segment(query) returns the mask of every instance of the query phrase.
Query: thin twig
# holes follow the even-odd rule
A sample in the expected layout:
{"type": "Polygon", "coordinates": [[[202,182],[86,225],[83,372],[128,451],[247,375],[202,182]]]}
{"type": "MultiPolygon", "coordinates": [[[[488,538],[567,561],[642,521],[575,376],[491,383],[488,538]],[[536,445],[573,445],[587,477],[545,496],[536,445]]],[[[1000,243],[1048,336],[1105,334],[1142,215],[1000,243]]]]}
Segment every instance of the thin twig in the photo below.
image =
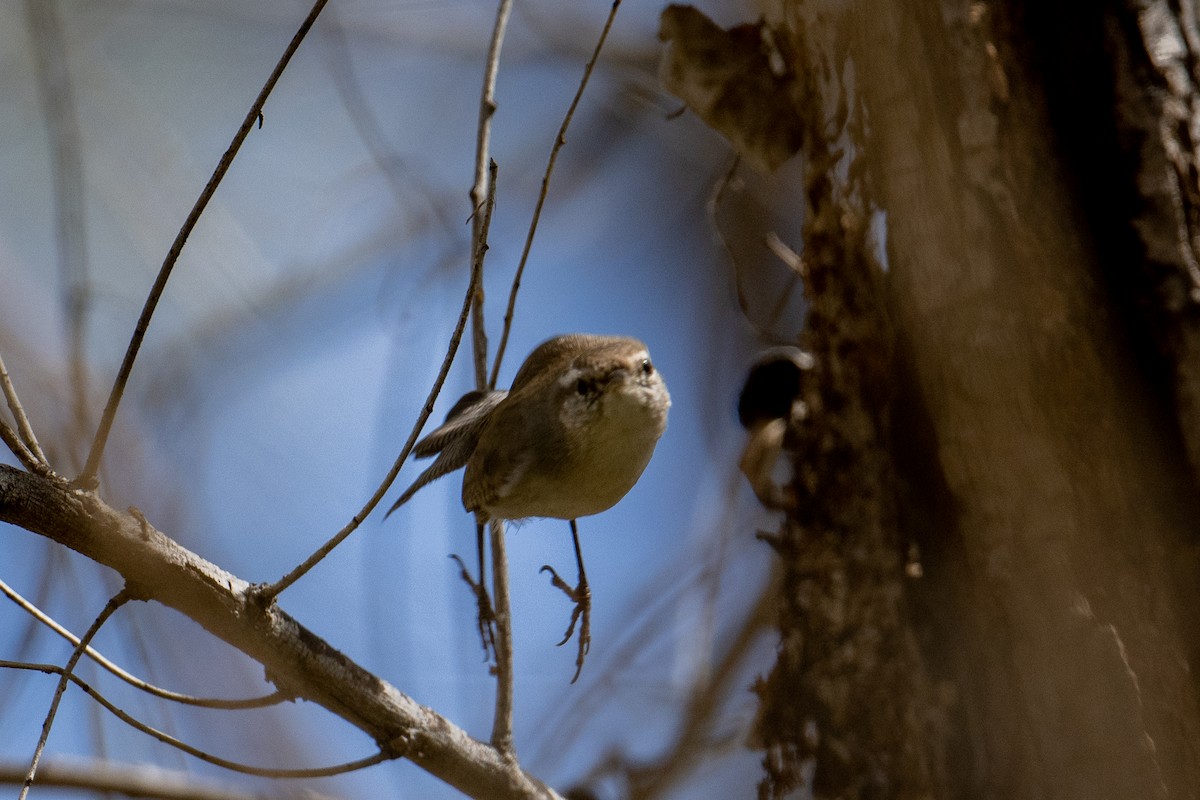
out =
{"type": "Polygon", "coordinates": [[[472,305],[472,312],[477,328],[473,344],[473,356],[476,378],[476,388],[482,390],[487,388],[487,344],[486,337],[483,333],[483,269],[488,246],[488,237],[492,215],[494,210],[498,169],[496,162],[491,159],[485,181],[486,198],[484,202],[484,211],[482,215],[475,215],[478,220],[473,232],[472,280],[476,287],[472,305]]]}
{"type": "Polygon", "coordinates": [[[37,440],[26,414],[13,385],[2,357],[0,355],[0,388],[3,392],[8,406],[13,415],[22,442],[35,459],[48,467],[48,461],[37,440]]]}
{"type": "Polygon", "coordinates": [[[487,361],[486,354],[488,346],[488,340],[484,320],[484,299],[485,293],[483,284],[481,281],[477,286],[472,303],[472,312],[471,317],[473,350],[477,353],[483,353],[483,359],[474,359],[476,384],[482,383],[486,388],[487,382],[487,361]]]}
{"type": "Polygon", "coordinates": [[[730,263],[733,271],[734,285],[738,306],[745,319],[753,325],[745,292],[743,287],[737,258],[722,229],[718,217],[720,207],[726,193],[732,185],[741,163],[741,155],[733,155],[729,168],[724,172],[714,185],[706,203],[706,211],[715,237],[730,263]]]}
{"type": "Polygon", "coordinates": [[[107,603],[75,648],[61,674],[37,744],[18,799],[25,800],[36,776],[37,768],[46,745],[61,700],[74,669],[89,644],[103,625],[120,607],[133,598],[132,593],[126,588],[122,588],[107,603]]]}
{"type": "MultiPolygon", "coordinates": [[[[292,769],[278,769],[258,767],[228,760],[208,753],[141,722],[115,705],[84,680],[70,672],[70,664],[66,669],[53,664],[40,664],[0,660],[0,668],[21,669],[60,675],[60,686],[64,687],[68,681],[75,684],[120,720],[143,733],[208,763],[239,773],[264,777],[306,779],[332,776],[364,768],[395,757],[382,752],[354,761],[327,767],[292,769]]],[[[27,776],[26,788],[32,780],[27,776]]]]}
{"type": "Polygon", "coordinates": [[[765,238],[765,243],[769,250],[794,273],[804,278],[807,274],[807,268],[801,255],[797,253],[779,237],[775,231],[769,231],[765,238]]]}
{"type": "MultiPolygon", "coordinates": [[[[495,93],[501,53],[506,28],[513,4],[511,0],[500,0],[489,45],[480,100],[475,158],[475,180],[470,193],[473,212],[472,217],[472,253],[478,252],[486,235],[478,211],[489,191],[488,165],[492,162],[489,154],[492,119],[497,108],[495,93]]],[[[487,338],[484,320],[484,288],[480,281],[473,300],[472,323],[476,389],[487,389],[487,338]]]]}
{"type": "MultiPolygon", "coordinates": [[[[497,108],[495,94],[501,51],[506,28],[512,6],[512,0],[500,0],[487,55],[479,112],[475,158],[475,179],[470,195],[473,209],[478,209],[484,203],[488,193],[489,179],[491,121],[497,108]]],[[[481,225],[476,224],[473,231],[474,237],[473,246],[478,247],[481,225]]]]}
{"type": "Polygon", "coordinates": [[[510,291],[501,335],[488,385],[491,389],[495,387],[511,328],[517,295],[544,204],[548,194],[549,183],[559,152],[566,142],[566,134],[616,16],[621,0],[613,0],[611,8],[591,56],[585,67],[580,83],[565,115],[551,150],[546,169],[543,176],[539,195],[527,234],[519,262],[510,291]]]}
{"type": "MultiPolygon", "coordinates": [[[[497,687],[491,744],[505,756],[515,758],[513,750],[513,715],[514,691],[511,605],[508,587],[508,570],[503,521],[494,519],[490,524],[492,556],[493,605],[496,633],[492,641],[496,662],[497,687]]],[[[480,239],[473,265],[473,275],[477,285],[482,285],[482,274],[492,213],[494,208],[497,179],[496,162],[490,161],[487,200],[480,230],[480,239]]],[[[486,374],[486,351],[477,346],[474,352],[477,382],[486,374]]],[[[485,576],[480,574],[480,584],[485,585],[485,576]]],[[[481,557],[480,566],[482,571],[483,565],[481,557]]]]}
{"type": "Polygon", "coordinates": [[[259,122],[266,100],[284,70],[328,0],[316,0],[309,13],[284,51],[251,107],[178,233],[163,263],[146,300],[110,393],[93,441],[84,469],[74,483],[92,489],[96,484],[96,476],[116,414],[132,369],[156,307],[174,267],[187,240],[247,136],[255,124],[259,122]]]}
{"type": "MultiPolygon", "coordinates": [[[[287,700],[289,696],[279,690],[261,697],[236,700],[197,697],[171,691],[151,684],[131,674],[108,659],[89,645],[85,650],[89,657],[107,671],[134,687],[160,698],[187,705],[228,710],[260,708],[278,704],[287,700]]],[[[0,591],[36,620],[75,646],[79,644],[80,639],[0,579],[0,591]]]]}
{"type": "Polygon", "coordinates": [[[505,527],[502,520],[490,520],[490,535],[492,552],[493,600],[497,631],[495,644],[497,688],[491,743],[503,756],[515,759],[513,736],[513,645],[508,577],[508,565],[505,544],[505,527]]]}
{"type": "Polygon", "coordinates": [[[770,231],[764,241],[765,247],[789,268],[788,283],[781,292],[763,324],[753,318],[743,282],[739,259],[721,227],[719,213],[727,192],[732,188],[741,164],[741,156],[735,154],[730,161],[730,165],[714,185],[706,202],[706,210],[715,240],[724,253],[731,269],[738,306],[744,318],[760,338],[766,341],[778,341],[779,337],[772,333],[772,329],[782,314],[805,272],[805,267],[802,258],[783,242],[775,231],[770,231]]]}
{"type": "MultiPolygon", "coordinates": [[[[43,604],[48,602],[52,584],[55,590],[62,590],[61,578],[52,567],[55,558],[62,558],[65,549],[54,546],[49,542],[42,542],[45,546],[38,549],[22,562],[24,571],[36,577],[35,595],[43,604]]],[[[5,654],[14,660],[23,661],[30,660],[40,633],[40,627],[37,620],[27,617],[20,631],[14,632],[13,643],[6,650],[12,651],[5,654]]],[[[0,676],[0,697],[18,697],[20,676],[5,674],[0,676]]],[[[18,703],[0,704],[0,730],[8,730],[6,717],[11,713],[18,716],[24,711],[18,703]]],[[[22,779],[27,765],[23,764],[19,767],[22,779]]]]}
{"type": "MultiPolygon", "coordinates": [[[[141,763],[122,763],[100,758],[58,758],[43,760],[38,777],[38,786],[44,788],[64,788],[89,791],[104,796],[151,798],[155,800],[338,800],[338,796],[316,792],[309,788],[280,786],[264,792],[260,787],[233,786],[229,781],[220,781],[179,770],[141,763]]],[[[25,767],[0,761],[0,784],[16,784],[23,778],[25,767]]]]}
{"type": "Polygon", "coordinates": [[[488,248],[488,237],[496,199],[498,167],[495,161],[489,159],[487,173],[485,179],[485,194],[483,214],[474,216],[477,221],[473,228],[472,261],[472,281],[476,289],[472,301],[472,309],[479,328],[473,343],[473,358],[476,374],[476,389],[486,389],[486,337],[481,335],[482,327],[483,270],[488,248]]]}
{"type": "Polygon", "coordinates": [[[787,283],[767,317],[764,328],[769,331],[774,329],[787,306],[788,302],[792,300],[795,290],[805,276],[807,269],[801,256],[784,243],[775,231],[769,231],[764,242],[769,250],[788,267],[789,273],[787,283]]]}
{"type": "Polygon", "coordinates": [[[493,178],[484,213],[484,233],[478,251],[474,254],[470,278],[458,319],[441,366],[420,413],[400,454],[387,474],[372,496],[359,512],[336,534],[303,562],[274,584],[254,587],[253,592],[264,602],[270,602],[309,571],[361,525],[388,491],[405,462],[430,415],[446,379],[462,338],[475,293],[482,279],[483,256],[486,251],[486,233],[491,221],[495,198],[494,191],[496,167],[494,162],[491,166],[493,178]]]}
{"type": "MultiPolygon", "coordinates": [[[[478,275],[472,307],[473,337],[473,360],[477,390],[487,389],[487,343],[484,315],[482,270],[496,188],[496,164],[488,155],[492,118],[496,110],[495,89],[504,34],[512,5],[511,0],[500,0],[487,56],[479,112],[474,183],[470,195],[475,211],[487,199],[484,214],[472,213],[473,272],[478,275]]],[[[497,630],[492,642],[495,658],[497,680],[492,745],[507,757],[512,754],[512,708],[513,702],[511,609],[507,587],[507,563],[502,522],[497,520],[492,523],[493,618],[497,630]]],[[[481,558],[480,586],[487,586],[481,558]]]]}
{"type": "Polygon", "coordinates": [[[47,477],[52,477],[53,473],[46,465],[37,459],[25,445],[17,434],[4,420],[0,419],[0,438],[20,462],[24,466],[32,472],[47,477]]]}

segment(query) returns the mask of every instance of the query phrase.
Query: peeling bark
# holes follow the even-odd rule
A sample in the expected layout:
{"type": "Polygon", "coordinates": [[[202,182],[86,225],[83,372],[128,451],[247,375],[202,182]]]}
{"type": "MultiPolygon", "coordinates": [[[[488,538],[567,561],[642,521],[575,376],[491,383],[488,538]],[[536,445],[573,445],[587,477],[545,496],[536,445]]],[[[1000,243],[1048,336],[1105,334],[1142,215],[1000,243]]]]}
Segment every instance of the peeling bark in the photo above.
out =
{"type": "MultiPolygon", "coordinates": [[[[798,508],[777,542],[786,571],[778,666],[762,687],[767,796],[783,796],[813,768],[816,797],[1130,798],[1197,797],[1200,788],[1200,710],[1195,673],[1200,576],[1196,558],[1197,409],[1200,207],[1196,146],[1198,25],[1193,7],[1169,3],[995,3],[862,0],[847,8],[788,1],[777,14],[795,35],[796,72],[827,88],[846,78],[852,147],[866,159],[868,202],[853,207],[822,188],[821,171],[832,172],[830,128],[811,127],[803,149],[812,176],[804,256],[811,311],[803,339],[819,365],[804,398],[814,413],[793,432],[798,508]],[[859,229],[871,203],[886,212],[888,268],[876,283],[859,229]],[[924,579],[904,582],[900,552],[909,539],[919,544],[924,579]]],[[[827,120],[835,102],[796,98],[805,119],[827,120]]]]}

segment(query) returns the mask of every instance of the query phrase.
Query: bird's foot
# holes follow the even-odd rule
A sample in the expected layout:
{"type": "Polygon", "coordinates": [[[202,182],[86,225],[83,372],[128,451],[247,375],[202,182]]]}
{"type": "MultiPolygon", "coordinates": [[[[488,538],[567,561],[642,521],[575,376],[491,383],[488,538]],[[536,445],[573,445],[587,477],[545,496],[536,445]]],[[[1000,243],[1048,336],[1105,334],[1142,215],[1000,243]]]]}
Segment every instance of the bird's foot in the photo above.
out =
{"type": "Polygon", "coordinates": [[[477,603],[477,625],[486,661],[494,657],[496,652],[495,641],[495,631],[496,619],[488,593],[482,581],[475,581],[458,555],[449,556],[456,561],[460,568],[460,576],[467,584],[475,595],[477,603]]]}
{"type": "Polygon", "coordinates": [[[575,603],[565,635],[557,646],[562,646],[570,640],[578,623],[579,627],[578,652],[576,662],[576,671],[570,683],[575,683],[580,675],[585,658],[590,649],[590,619],[591,597],[590,587],[585,574],[581,574],[579,584],[573,588],[563,580],[551,566],[545,564],[539,572],[550,572],[553,585],[565,594],[575,603]]]}

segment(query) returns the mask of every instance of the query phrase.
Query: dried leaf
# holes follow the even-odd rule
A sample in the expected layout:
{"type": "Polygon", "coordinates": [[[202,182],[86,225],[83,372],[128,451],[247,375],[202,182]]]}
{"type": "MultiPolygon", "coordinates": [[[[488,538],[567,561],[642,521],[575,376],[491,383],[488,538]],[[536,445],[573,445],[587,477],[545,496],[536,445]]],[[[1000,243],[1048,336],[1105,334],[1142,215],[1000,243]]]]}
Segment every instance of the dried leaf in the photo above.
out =
{"type": "Polygon", "coordinates": [[[741,156],[761,171],[771,172],[794,155],[802,143],[802,124],[793,99],[794,76],[791,70],[792,61],[780,48],[781,42],[765,23],[742,24],[725,31],[692,6],[672,4],[660,16],[659,39],[667,43],[660,67],[660,79],[667,90],[681,99],[697,115],[726,138],[741,156]]]}

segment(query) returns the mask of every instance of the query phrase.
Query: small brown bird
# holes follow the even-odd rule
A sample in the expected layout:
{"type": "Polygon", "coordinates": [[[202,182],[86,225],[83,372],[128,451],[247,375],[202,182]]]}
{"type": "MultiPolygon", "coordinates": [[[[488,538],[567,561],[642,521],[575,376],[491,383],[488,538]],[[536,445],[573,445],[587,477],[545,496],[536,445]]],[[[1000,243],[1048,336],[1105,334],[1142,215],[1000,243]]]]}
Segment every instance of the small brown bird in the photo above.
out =
{"type": "Polygon", "coordinates": [[[508,391],[470,391],[449,412],[445,423],[415,445],[416,457],[438,456],[388,511],[389,515],[430,482],[465,465],[462,493],[463,507],[475,514],[477,522],[547,517],[570,521],[579,573],[578,586],[571,588],[547,565],[554,583],[576,603],[563,644],[572,636],[576,622],[581,620],[576,679],[590,643],[590,591],[584,571],[575,519],[609,510],[633,487],[647,465],[666,426],[670,399],[665,383],[652,364],[645,344],[629,337],[572,334],[555,337],[536,347],[521,366],[508,391]]]}

